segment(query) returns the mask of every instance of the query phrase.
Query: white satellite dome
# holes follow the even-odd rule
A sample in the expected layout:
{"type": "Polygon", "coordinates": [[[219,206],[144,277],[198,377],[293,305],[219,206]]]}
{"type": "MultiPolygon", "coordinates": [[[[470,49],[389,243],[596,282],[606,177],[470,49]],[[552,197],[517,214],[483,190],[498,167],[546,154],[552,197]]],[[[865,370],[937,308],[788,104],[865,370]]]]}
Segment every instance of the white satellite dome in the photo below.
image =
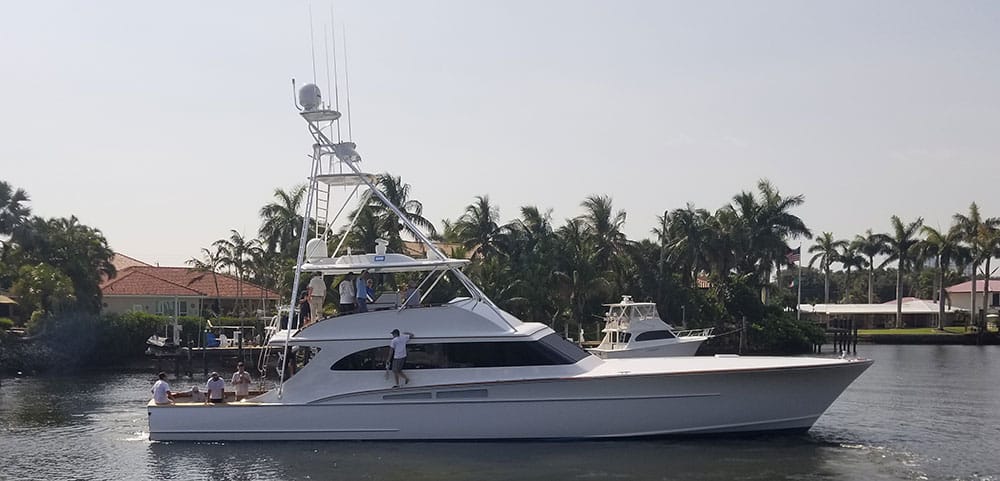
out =
{"type": "Polygon", "coordinates": [[[328,254],[327,244],[322,238],[314,238],[307,241],[305,256],[306,260],[311,262],[329,257],[328,254]]]}
{"type": "Polygon", "coordinates": [[[307,111],[316,110],[322,103],[322,98],[320,88],[314,84],[305,84],[299,91],[299,104],[307,111]]]}

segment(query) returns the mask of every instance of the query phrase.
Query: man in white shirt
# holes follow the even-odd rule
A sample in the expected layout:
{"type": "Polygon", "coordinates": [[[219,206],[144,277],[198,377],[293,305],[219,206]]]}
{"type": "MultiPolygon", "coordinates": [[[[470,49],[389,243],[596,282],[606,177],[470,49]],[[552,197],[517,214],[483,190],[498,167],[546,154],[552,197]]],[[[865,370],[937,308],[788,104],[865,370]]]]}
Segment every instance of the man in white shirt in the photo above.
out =
{"type": "Polygon", "coordinates": [[[339,285],[340,300],[339,309],[340,316],[341,315],[349,314],[353,312],[356,298],[353,273],[348,273],[344,278],[339,285]]]}
{"type": "Polygon", "coordinates": [[[212,372],[210,378],[206,384],[206,389],[208,396],[207,402],[214,403],[224,403],[225,380],[221,378],[217,372],[212,372]]]}
{"type": "Polygon", "coordinates": [[[248,396],[249,391],[249,387],[252,383],[252,379],[248,372],[245,371],[244,363],[241,360],[237,365],[237,371],[232,375],[231,384],[234,385],[237,401],[241,400],[248,396]]]}
{"type": "Polygon", "coordinates": [[[391,361],[389,364],[393,372],[395,384],[392,388],[399,388],[399,379],[403,377],[404,384],[408,384],[409,379],[402,371],[407,356],[406,347],[407,342],[415,336],[409,332],[400,333],[399,329],[394,329],[391,333],[393,337],[389,344],[391,361]]]}
{"type": "Polygon", "coordinates": [[[317,274],[312,278],[308,284],[308,300],[310,306],[311,322],[315,322],[319,320],[323,317],[323,307],[325,300],[327,288],[322,274],[317,274]]]}
{"type": "Polygon", "coordinates": [[[157,404],[173,404],[173,402],[170,398],[172,395],[169,384],[166,381],[166,373],[161,371],[158,375],[158,379],[154,384],[151,390],[153,397],[153,401],[157,404]]]}

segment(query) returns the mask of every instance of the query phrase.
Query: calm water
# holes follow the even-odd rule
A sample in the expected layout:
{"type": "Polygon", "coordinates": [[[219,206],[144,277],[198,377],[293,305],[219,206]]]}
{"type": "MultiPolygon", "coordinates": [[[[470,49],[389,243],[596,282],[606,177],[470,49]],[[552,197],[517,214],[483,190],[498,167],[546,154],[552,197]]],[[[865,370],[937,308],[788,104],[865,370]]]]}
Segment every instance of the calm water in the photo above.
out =
{"type": "MultiPolygon", "coordinates": [[[[697,480],[888,480],[955,479],[1000,480],[1000,347],[942,346],[862,346],[859,354],[876,359],[875,365],[850,387],[807,434],[725,438],[592,442],[379,443],[369,442],[232,443],[154,443],[147,440],[145,406],[149,393],[151,375],[59,377],[4,379],[0,391],[0,479],[150,479],[215,479],[520,480],[688,479],[697,480]]],[[[186,388],[195,382],[173,381],[174,388],[186,388]]]]}

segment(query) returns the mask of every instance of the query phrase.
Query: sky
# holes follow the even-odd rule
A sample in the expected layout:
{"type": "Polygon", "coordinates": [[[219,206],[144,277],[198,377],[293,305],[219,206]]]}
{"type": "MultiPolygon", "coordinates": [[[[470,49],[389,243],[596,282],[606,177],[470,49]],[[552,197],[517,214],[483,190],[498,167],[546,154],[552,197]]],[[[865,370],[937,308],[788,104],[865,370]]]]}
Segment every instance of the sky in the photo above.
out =
{"type": "Polygon", "coordinates": [[[341,111],[346,111],[344,70],[349,73],[352,136],[368,171],[401,175],[432,221],[458,218],[477,195],[488,195],[504,221],[514,219],[525,204],[551,210],[556,226],[582,213],[581,202],[588,195],[608,195],[627,215],[626,234],[636,240],[650,237],[658,215],[689,203],[714,211],[765,177],[787,195],[804,194],[806,203],[795,211],[813,231],[847,239],[868,229],[887,231],[891,214],[944,228],[974,200],[986,216],[999,216],[1000,146],[1000,2],[853,1],[697,1],[347,1],[89,2],[42,0],[0,3],[0,179],[29,192],[34,215],[77,218],[101,230],[114,250],[151,263],[179,265],[233,229],[254,237],[260,224],[258,212],[277,188],[287,189],[306,180],[312,141],[292,102],[291,78],[329,90],[327,37],[332,23],[337,33],[341,111]]]}

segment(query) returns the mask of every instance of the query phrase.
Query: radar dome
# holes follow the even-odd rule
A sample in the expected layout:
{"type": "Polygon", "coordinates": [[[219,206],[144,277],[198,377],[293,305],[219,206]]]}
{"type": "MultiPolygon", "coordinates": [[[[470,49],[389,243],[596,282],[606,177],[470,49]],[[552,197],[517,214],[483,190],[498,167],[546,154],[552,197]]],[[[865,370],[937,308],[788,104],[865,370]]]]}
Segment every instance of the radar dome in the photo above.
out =
{"type": "Polygon", "coordinates": [[[312,262],[329,257],[328,256],[327,245],[323,239],[319,238],[313,238],[308,241],[306,247],[305,257],[307,261],[312,262]]]}
{"type": "Polygon", "coordinates": [[[306,84],[299,90],[299,103],[305,110],[309,111],[317,109],[322,104],[321,90],[314,84],[306,84]]]}

